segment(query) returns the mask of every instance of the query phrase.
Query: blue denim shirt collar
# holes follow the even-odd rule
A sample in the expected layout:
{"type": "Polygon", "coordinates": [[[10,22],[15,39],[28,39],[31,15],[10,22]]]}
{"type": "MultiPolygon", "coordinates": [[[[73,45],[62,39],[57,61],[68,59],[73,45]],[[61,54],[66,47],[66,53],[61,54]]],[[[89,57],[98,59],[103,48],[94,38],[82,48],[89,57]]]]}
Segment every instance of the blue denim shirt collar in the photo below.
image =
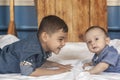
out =
{"type": "Polygon", "coordinates": [[[104,57],[107,53],[109,46],[107,44],[106,47],[98,54],[100,55],[95,54],[93,57],[92,62],[93,60],[94,64],[95,66],[100,60],[100,58],[101,60],[103,56],[104,57]]]}

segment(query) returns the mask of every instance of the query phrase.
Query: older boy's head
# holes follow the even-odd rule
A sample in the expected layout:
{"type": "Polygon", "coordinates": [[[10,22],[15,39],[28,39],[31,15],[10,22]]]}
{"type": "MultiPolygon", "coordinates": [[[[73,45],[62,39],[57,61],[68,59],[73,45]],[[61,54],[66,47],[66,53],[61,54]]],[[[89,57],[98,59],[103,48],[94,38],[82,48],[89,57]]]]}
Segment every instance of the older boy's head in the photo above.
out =
{"type": "Polygon", "coordinates": [[[68,27],[64,21],[60,18],[56,16],[52,15],[48,15],[50,16],[47,16],[43,18],[39,27],[38,34],[38,36],[43,48],[46,52],[55,52],[53,53],[58,54],[61,49],[65,44],[67,36],[68,28],[68,27]]]}
{"type": "Polygon", "coordinates": [[[68,27],[66,23],[60,18],[54,15],[51,15],[44,17],[41,22],[39,27],[38,34],[39,35],[41,35],[42,32],[45,32],[49,34],[55,33],[57,31],[61,29],[64,31],[62,32],[68,32],[68,27]]]}

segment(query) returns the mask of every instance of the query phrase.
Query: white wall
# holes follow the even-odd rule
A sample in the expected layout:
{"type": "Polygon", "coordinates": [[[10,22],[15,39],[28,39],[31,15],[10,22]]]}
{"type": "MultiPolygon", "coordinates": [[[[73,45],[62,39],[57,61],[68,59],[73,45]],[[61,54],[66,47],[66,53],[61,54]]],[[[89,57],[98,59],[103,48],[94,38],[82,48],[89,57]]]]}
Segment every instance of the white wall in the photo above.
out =
{"type": "MultiPolygon", "coordinates": [[[[20,6],[34,6],[34,0],[13,0],[15,1],[15,5],[20,6]]],[[[120,0],[107,0],[107,5],[110,6],[120,6],[120,0]]],[[[0,0],[0,5],[9,5],[9,1],[11,0],[0,0]]]]}
{"type": "Polygon", "coordinates": [[[107,5],[110,6],[120,6],[120,0],[107,0],[107,5]]]}
{"type": "MultiPolygon", "coordinates": [[[[20,6],[34,6],[34,0],[14,0],[15,4],[15,5],[20,6]]],[[[9,5],[9,1],[11,0],[0,0],[0,4],[1,6],[6,5],[8,6],[9,5]]]]}

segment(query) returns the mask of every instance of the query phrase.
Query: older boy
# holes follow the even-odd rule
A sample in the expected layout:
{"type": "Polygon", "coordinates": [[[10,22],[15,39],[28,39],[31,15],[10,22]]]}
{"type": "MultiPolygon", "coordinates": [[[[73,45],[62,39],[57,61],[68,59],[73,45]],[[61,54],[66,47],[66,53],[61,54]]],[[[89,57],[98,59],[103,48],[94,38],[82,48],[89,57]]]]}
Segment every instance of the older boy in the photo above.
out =
{"type": "Polygon", "coordinates": [[[49,61],[47,61],[47,59],[51,54],[51,52],[58,54],[60,50],[65,44],[65,39],[67,36],[68,28],[66,24],[63,20],[58,17],[53,15],[50,15],[43,18],[39,27],[37,34],[29,36],[29,37],[23,40],[18,41],[12,44],[6,46],[2,49],[0,51],[0,73],[4,73],[2,74],[9,73],[21,73],[23,75],[37,76],[48,75],[57,74],[65,72],[70,71],[71,67],[72,69],[71,65],[64,65],[57,63],[49,61]],[[55,70],[49,69],[49,67],[58,67],[58,69],[53,69],[55,70]]]}

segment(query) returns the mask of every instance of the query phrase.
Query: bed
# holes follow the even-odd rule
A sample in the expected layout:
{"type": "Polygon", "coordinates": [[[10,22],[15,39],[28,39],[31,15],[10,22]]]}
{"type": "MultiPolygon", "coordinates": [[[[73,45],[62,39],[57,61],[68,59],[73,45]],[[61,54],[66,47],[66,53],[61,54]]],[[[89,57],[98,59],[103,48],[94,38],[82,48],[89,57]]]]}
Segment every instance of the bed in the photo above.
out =
{"type": "MultiPolygon", "coordinates": [[[[118,73],[106,73],[104,72],[100,74],[96,75],[90,75],[89,73],[85,72],[84,71],[82,68],[83,63],[88,61],[92,58],[93,54],[94,53],[89,52],[89,51],[85,43],[83,42],[67,42],[65,46],[61,50],[59,55],[54,55],[53,53],[52,57],[49,58],[49,60],[57,62],[63,64],[72,64],[73,67],[71,71],[69,72],[64,73],[55,75],[47,76],[34,77],[19,75],[21,74],[0,74],[0,80],[120,80],[120,74],[118,73]]],[[[6,45],[9,44],[13,43],[14,42],[19,40],[16,36],[9,34],[5,35],[1,35],[0,38],[0,46],[1,48],[6,45]]],[[[120,40],[118,39],[113,39],[115,40],[111,40],[110,45],[113,45],[120,53],[120,40]]],[[[92,67],[88,67],[88,69],[90,68],[92,67]]]]}
{"type": "MultiPolygon", "coordinates": [[[[120,80],[120,74],[116,73],[106,73],[104,72],[97,75],[92,75],[87,72],[83,72],[85,71],[82,69],[83,62],[84,63],[91,60],[91,59],[93,55],[93,53],[89,52],[89,51],[85,43],[83,42],[74,41],[72,42],[67,42],[65,46],[61,50],[59,55],[55,55],[53,54],[48,60],[54,61],[62,64],[71,64],[73,67],[70,72],[68,72],[60,74],[48,76],[33,77],[29,76],[24,76],[20,74],[0,74],[0,80],[120,80]]],[[[4,46],[12,43],[19,40],[15,35],[17,35],[15,26],[11,25],[8,28],[8,34],[4,35],[0,35],[0,48],[3,48],[4,46]]],[[[109,45],[113,45],[120,53],[120,40],[118,39],[114,39],[113,41],[112,39],[109,45]]],[[[87,67],[87,69],[89,69],[92,67],[87,67]]],[[[12,23],[11,21],[10,25],[12,23]]],[[[102,0],[104,1],[106,0],[102,0]]],[[[79,38],[81,38],[80,36],[79,38]]],[[[72,41],[71,39],[70,41],[72,41]]]]}

